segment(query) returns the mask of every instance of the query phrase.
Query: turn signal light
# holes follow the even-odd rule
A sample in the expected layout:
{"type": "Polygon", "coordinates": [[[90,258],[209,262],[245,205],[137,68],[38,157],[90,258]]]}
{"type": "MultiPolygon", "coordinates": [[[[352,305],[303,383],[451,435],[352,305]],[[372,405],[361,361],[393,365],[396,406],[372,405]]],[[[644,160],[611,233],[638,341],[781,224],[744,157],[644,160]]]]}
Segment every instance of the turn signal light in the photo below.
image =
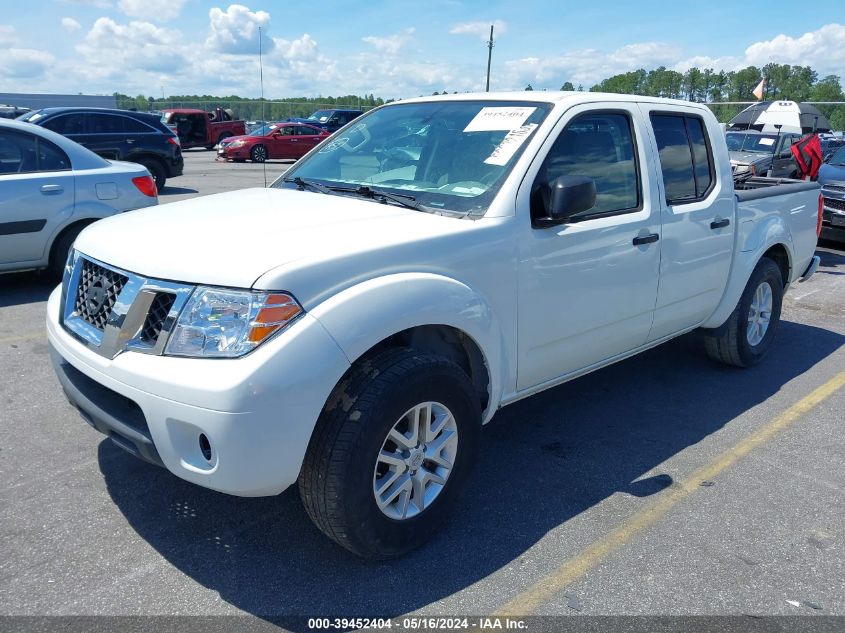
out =
{"type": "Polygon", "coordinates": [[[141,176],[132,178],[132,182],[141,193],[149,197],[157,197],[157,191],[155,183],[152,177],[148,175],[149,176],[141,176]]]}
{"type": "Polygon", "coordinates": [[[267,338],[271,334],[285,325],[301,312],[301,308],[290,296],[283,294],[270,294],[252,322],[248,338],[252,342],[259,343],[267,338]]]}

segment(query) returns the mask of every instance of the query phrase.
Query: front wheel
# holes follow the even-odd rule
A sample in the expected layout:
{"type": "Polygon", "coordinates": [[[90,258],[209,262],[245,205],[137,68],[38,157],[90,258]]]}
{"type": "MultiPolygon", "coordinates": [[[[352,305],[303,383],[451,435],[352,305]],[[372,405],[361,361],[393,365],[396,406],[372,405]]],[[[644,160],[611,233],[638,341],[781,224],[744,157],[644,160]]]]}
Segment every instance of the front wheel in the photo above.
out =
{"type": "Polygon", "coordinates": [[[257,145],[251,149],[250,154],[252,161],[258,163],[265,162],[267,158],[267,152],[266,148],[262,145],[257,145]]]}
{"type": "Polygon", "coordinates": [[[480,404],[469,378],[459,366],[445,358],[404,349],[391,350],[352,369],[326,404],[311,440],[299,479],[300,494],[308,514],[321,531],[349,551],[366,558],[384,559],[400,555],[426,542],[449,517],[464,487],[477,455],[481,424],[480,404]]]}
{"type": "Polygon", "coordinates": [[[783,281],[780,269],[773,260],[763,257],[755,268],[735,309],[726,322],[719,328],[705,331],[705,346],[709,357],[720,362],[740,367],[751,367],[760,362],[774,339],[781,313],[783,293],[783,281]]]}

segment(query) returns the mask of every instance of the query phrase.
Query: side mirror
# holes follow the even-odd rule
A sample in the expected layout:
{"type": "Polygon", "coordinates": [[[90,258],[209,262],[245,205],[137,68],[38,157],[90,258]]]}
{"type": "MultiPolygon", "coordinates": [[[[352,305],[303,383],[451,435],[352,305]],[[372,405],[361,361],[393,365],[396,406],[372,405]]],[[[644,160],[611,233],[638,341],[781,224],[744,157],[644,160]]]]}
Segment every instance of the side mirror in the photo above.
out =
{"type": "Polygon", "coordinates": [[[582,176],[560,176],[548,184],[549,192],[549,201],[548,216],[534,219],[534,226],[541,228],[558,225],[564,223],[576,214],[589,210],[595,206],[597,194],[594,179],[582,176]]]}

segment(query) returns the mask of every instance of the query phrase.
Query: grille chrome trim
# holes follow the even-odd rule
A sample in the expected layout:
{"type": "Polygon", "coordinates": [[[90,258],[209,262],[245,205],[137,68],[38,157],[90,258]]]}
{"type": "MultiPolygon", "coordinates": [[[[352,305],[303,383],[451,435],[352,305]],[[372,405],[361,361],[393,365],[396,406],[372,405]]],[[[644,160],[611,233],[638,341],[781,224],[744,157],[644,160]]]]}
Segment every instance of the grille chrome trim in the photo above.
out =
{"type": "Polygon", "coordinates": [[[182,308],[194,290],[195,286],[147,278],[117,268],[78,252],[74,251],[66,267],[62,287],[61,325],[96,353],[107,358],[114,358],[123,351],[129,350],[146,354],[161,355],[182,308]],[[77,309],[77,299],[83,268],[87,262],[105,270],[107,274],[122,276],[126,281],[120,289],[103,328],[99,329],[89,321],[90,315],[81,315],[77,309]],[[174,297],[168,307],[156,298],[163,295],[174,297]],[[157,307],[155,316],[161,323],[149,323],[152,307],[157,307]],[[158,334],[154,341],[148,334],[158,329],[158,334]],[[168,312],[162,313],[166,306],[168,312]]]}

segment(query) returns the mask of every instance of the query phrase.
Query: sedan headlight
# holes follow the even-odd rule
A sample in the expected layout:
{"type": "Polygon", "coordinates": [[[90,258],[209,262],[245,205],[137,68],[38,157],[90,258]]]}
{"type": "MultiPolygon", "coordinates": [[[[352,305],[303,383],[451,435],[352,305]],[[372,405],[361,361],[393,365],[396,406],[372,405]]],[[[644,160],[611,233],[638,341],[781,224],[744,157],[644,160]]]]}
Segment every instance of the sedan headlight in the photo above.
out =
{"type": "Polygon", "coordinates": [[[735,166],[735,173],[743,173],[747,172],[751,169],[750,165],[744,164],[739,164],[735,166]]]}
{"type": "Polygon", "coordinates": [[[225,145],[227,147],[232,148],[236,148],[243,147],[246,143],[245,141],[241,140],[237,140],[232,142],[225,145]]]}
{"type": "Polygon", "coordinates": [[[244,355],[286,327],[302,314],[303,310],[292,296],[282,293],[222,289],[198,286],[183,309],[166,347],[164,354],[178,356],[231,358],[244,355]]]}

